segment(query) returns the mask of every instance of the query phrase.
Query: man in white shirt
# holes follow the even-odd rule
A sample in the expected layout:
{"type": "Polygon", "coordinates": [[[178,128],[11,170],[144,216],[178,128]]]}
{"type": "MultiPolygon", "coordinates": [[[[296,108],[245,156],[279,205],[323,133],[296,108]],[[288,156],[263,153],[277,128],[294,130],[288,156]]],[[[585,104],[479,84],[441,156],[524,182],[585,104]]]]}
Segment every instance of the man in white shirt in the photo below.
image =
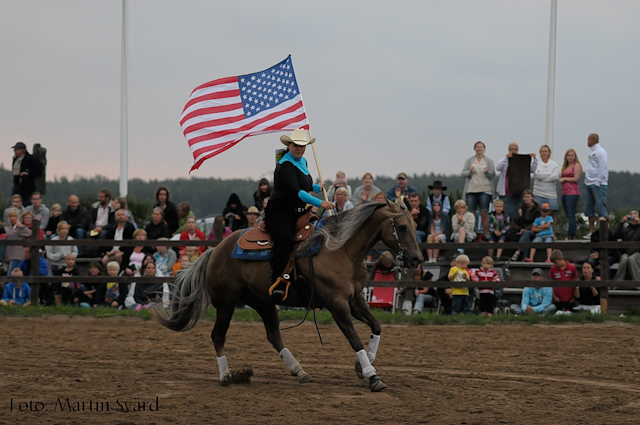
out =
{"type": "Polygon", "coordinates": [[[585,239],[590,239],[591,235],[595,228],[595,217],[597,212],[601,218],[607,219],[608,215],[606,204],[606,195],[608,184],[608,176],[609,176],[607,152],[600,146],[598,134],[593,133],[588,136],[588,145],[591,149],[585,169],[585,184],[586,190],[584,202],[584,211],[589,220],[589,234],[585,235],[585,239]]]}

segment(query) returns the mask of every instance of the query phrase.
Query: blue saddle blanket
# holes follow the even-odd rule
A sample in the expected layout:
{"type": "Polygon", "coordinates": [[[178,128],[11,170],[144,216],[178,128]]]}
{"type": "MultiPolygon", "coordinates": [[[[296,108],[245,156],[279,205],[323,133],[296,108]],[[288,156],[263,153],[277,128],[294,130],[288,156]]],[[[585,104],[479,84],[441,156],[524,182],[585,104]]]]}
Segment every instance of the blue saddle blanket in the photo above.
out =
{"type": "MultiPolygon", "coordinates": [[[[272,250],[247,251],[239,247],[237,243],[236,244],[233,251],[231,257],[235,259],[258,261],[269,261],[272,257],[272,250]]],[[[304,251],[296,254],[296,259],[304,258],[309,256],[313,256],[317,254],[320,248],[320,241],[317,241],[315,244],[304,251]]],[[[324,226],[324,218],[316,222],[314,232],[324,226]]],[[[244,229],[240,236],[241,237],[250,229],[244,229]]]]}

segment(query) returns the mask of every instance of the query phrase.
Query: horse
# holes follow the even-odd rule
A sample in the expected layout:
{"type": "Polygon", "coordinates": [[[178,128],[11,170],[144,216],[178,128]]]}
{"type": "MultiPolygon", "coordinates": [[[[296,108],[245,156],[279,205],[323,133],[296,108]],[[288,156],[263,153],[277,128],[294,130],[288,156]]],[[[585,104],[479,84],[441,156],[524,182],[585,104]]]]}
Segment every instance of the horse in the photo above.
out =
{"type": "MultiPolygon", "coordinates": [[[[318,254],[310,260],[299,259],[297,269],[313,286],[313,307],[328,310],[356,353],[355,371],[360,378],[368,379],[369,389],[375,393],[388,386],[377,374],[373,366],[380,340],[381,326],[371,312],[362,292],[367,279],[366,256],[379,240],[396,254],[396,260],[411,270],[424,261],[415,236],[415,222],[404,203],[387,202],[370,202],[326,219],[324,227],[317,229],[302,246],[300,250],[320,244],[318,254]],[[371,334],[366,350],[354,327],[351,316],[369,326],[371,334]]],[[[207,250],[192,266],[177,277],[172,290],[171,309],[155,309],[154,315],[160,324],[174,331],[185,331],[193,328],[206,312],[210,301],[218,313],[211,337],[216,352],[221,384],[232,379],[224,349],[226,336],[236,305],[240,302],[252,307],[262,318],[268,339],[293,376],[302,384],[312,379],[282,342],[279,326],[279,318],[275,303],[267,293],[271,284],[269,263],[265,261],[250,261],[230,258],[241,231],[237,231],[227,237],[214,249],[207,250]]],[[[289,291],[287,299],[279,304],[287,306],[308,307],[310,293],[305,297],[302,290],[289,291]]]]}

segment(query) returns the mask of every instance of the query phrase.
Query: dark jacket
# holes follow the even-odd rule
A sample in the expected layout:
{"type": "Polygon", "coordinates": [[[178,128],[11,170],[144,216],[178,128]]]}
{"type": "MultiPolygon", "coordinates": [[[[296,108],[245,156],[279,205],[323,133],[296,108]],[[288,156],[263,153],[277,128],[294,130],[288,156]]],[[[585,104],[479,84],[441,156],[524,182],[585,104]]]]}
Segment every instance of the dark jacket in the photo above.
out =
{"type": "Polygon", "coordinates": [[[534,204],[533,208],[528,209],[524,203],[520,204],[519,208],[522,212],[522,215],[517,215],[515,221],[516,226],[520,229],[530,230],[536,218],[537,218],[541,215],[539,206],[534,200],[533,204],[534,204]]]}
{"type": "MultiPolygon", "coordinates": [[[[625,242],[630,241],[636,242],[640,241],[640,224],[631,224],[627,222],[621,221],[616,227],[613,232],[613,240],[618,240],[620,239],[625,242]]],[[[620,254],[626,253],[627,255],[631,255],[637,252],[640,252],[640,248],[629,248],[625,250],[620,250],[620,254]]]]}
{"type": "Polygon", "coordinates": [[[72,211],[68,206],[63,210],[61,215],[60,220],[66,221],[70,227],[70,235],[75,238],[77,238],[76,229],[81,228],[87,230],[88,228],[88,221],[89,219],[87,210],[80,204],[76,210],[77,211],[72,211]]]}
{"type": "Polygon", "coordinates": [[[157,239],[161,237],[169,238],[169,231],[167,223],[163,219],[157,226],[151,222],[144,228],[147,233],[147,239],[157,239]]]}
{"type": "Polygon", "coordinates": [[[230,228],[234,231],[242,228],[247,227],[248,223],[245,213],[247,209],[241,202],[237,194],[232,193],[227,201],[227,205],[223,211],[223,215],[225,218],[225,225],[230,228]],[[240,220],[230,217],[226,216],[230,214],[237,215],[240,217],[240,220]],[[235,208],[230,207],[233,204],[235,204],[235,208]]]}
{"type": "MultiPolygon", "coordinates": [[[[173,235],[179,227],[179,220],[177,208],[175,204],[171,201],[167,201],[166,205],[163,212],[163,219],[167,224],[169,235],[173,235]]],[[[153,208],[161,206],[156,203],[153,208]]]]}
{"type": "MultiPolygon", "coordinates": [[[[416,230],[421,230],[427,233],[429,232],[430,213],[428,209],[424,206],[420,205],[419,208],[420,212],[418,216],[414,220],[417,226],[416,230]]],[[[410,206],[406,206],[409,208],[410,210],[410,206]]]]}
{"type": "MultiPolygon", "coordinates": [[[[123,240],[132,240],[135,227],[128,221],[124,224],[123,236],[123,240]]],[[[106,235],[105,239],[114,239],[117,227],[117,223],[115,221],[105,227],[106,235]]],[[[133,247],[122,247],[120,250],[123,254],[122,264],[129,264],[124,262],[125,256],[128,258],[133,250],[133,247]]],[[[108,246],[101,249],[102,252],[107,252],[112,250],[113,246],[108,246]]]]}
{"type": "MultiPolygon", "coordinates": [[[[26,175],[13,176],[13,180],[14,192],[21,195],[26,205],[28,204],[32,193],[36,190],[35,185],[36,178],[42,176],[44,169],[41,162],[37,158],[25,151],[25,155],[22,159],[20,167],[20,173],[25,172],[28,174],[26,175]]],[[[18,157],[14,157],[12,164],[14,164],[18,157]]]]}
{"type": "MultiPolygon", "coordinates": [[[[96,222],[98,214],[98,209],[100,205],[99,202],[94,203],[89,211],[89,222],[88,226],[89,226],[87,230],[93,230],[96,226],[96,222]]],[[[115,219],[115,211],[110,203],[109,205],[108,224],[114,223],[115,219]]]]}

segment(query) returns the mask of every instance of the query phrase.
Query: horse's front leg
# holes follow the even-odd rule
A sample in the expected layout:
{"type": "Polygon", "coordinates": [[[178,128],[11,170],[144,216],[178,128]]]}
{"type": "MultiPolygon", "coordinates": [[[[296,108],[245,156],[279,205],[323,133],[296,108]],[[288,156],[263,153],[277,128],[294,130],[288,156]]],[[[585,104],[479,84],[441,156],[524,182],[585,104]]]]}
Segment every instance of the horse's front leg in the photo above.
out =
{"type": "MultiPolygon", "coordinates": [[[[368,325],[371,330],[371,335],[366,350],[367,355],[371,363],[375,360],[380,342],[381,327],[378,320],[373,315],[368,306],[361,291],[349,303],[351,311],[351,315],[358,320],[368,325]]],[[[362,379],[366,378],[365,377],[362,372],[362,364],[358,361],[355,366],[356,374],[362,379]]]]}
{"type": "Polygon", "coordinates": [[[299,383],[304,383],[311,382],[312,378],[302,367],[292,354],[289,349],[285,347],[282,341],[279,325],[279,318],[278,313],[274,304],[261,303],[256,301],[248,304],[258,312],[258,314],[262,317],[268,339],[287,367],[292,376],[296,376],[299,383]]]}
{"type": "Polygon", "coordinates": [[[369,386],[372,392],[376,392],[388,387],[377,374],[375,369],[372,365],[368,355],[364,348],[363,344],[354,327],[351,318],[350,311],[351,313],[350,305],[345,301],[339,301],[328,308],[337,324],[350,343],[356,353],[362,368],[362,375],[369,380],[369,386]]]}

